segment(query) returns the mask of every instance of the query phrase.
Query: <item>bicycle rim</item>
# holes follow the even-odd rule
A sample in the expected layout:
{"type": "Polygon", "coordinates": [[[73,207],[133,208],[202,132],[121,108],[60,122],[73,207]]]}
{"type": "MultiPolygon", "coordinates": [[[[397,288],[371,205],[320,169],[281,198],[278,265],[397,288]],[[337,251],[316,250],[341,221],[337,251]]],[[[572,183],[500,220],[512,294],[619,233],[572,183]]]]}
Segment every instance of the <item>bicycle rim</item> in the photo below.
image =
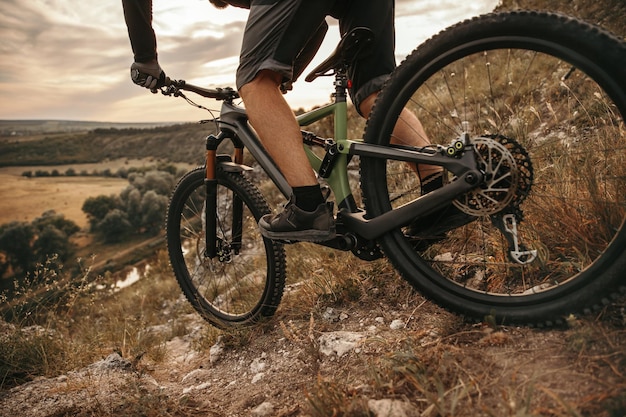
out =
{"type": "MultiPolygon", "coordinates": [[[[514,186],[509,185],[510,199],[502,204],[499,213],[487,210],[489,202],[479,200],[484,190],[458,198],[454,205],[479,217],[475,221],[446,233],[442,239],[417,242],[409,237],[408,228],[386,235],[382,243],[390,259],[410,282],[448,308],[478,317],[493,313],[503,320],[540,323],[557,321],[568,312],[586,309],[609,298],[612,289],[624,284],[622,273],[626,240],[623,225],[626,208],[626,151],[624,66],[619,64],[625,45],[588,25],[555,15],[531,13],[514,13],[482,17],[456,26],[435,37],[406,60],[391,79],[377,103],[366,132],[367,142],[387,144],[392,140],[403,144],[404,139],[391,135],[403,107],[417,114],[432,144],[448,145],[466,131],[482,155],[482,169],[506,164],[518,167],[514,186]],[[516,239],[513,246],[510,233],[503,233],[501,217],[505,213],[516,213],[516,239]],[[511,258],[514,249],[536,257],[526,265],[511,258]]],[[[421,195],[419,179],[404,163],[363,160],[363,190],[368,211],[375,216],[421,195]]],[[[446,182],[456,179],[447,173],[446,182]]]]}
{"type": "Polygon", "coordinates": [[[173,270],[184,293],[192,305],[207,321],[221,328],[236,325],[244,325],[256,322],[262,317],[271,316],[275,311],[281,299],[284,286],[285,275],[284,271],[285,257],[283,246],[263,238],[258,231],[257,220],[270,210],[259,193],[241,174],[218,171],[216,227],[217,237],[217,255],[212,258],[205,256],[205,199],[204,168],[198,168],[182,178],[172,197],[168,213],[167,230],[168,249],[173,270]],[[233,211],[237,212],[237,206],[241,207],[241,216],[234,216],[233,211]],[[241,227],[236,226],[235,218],[242,218],[241,227]]]}

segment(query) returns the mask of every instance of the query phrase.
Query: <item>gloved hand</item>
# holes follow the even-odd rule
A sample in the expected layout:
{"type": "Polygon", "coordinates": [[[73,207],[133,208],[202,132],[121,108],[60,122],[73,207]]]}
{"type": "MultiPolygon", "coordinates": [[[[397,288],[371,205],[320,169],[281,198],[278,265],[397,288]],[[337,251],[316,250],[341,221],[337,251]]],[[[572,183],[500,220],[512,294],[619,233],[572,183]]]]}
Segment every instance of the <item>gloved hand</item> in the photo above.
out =
{"type": "Polygon", "coordinates": [[[131,73],[131,78],[134,83],[138,85],[150,89],[152,93],[156,93],[160,87],[165,86],[169,79],[159,65],[157,61],[151,61],[153,62],[143,63],[135,62],[132,64],[130,69],[131,73]]]}

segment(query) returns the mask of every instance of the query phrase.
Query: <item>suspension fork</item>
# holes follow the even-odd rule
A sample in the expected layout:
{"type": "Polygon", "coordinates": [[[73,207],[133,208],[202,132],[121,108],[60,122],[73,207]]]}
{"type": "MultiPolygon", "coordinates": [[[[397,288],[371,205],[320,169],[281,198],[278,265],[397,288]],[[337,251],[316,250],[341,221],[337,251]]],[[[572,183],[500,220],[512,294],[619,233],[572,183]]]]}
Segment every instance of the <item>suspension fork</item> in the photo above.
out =
{"type": "Polygon", "coordinates": [[[223,137],[223,133],[220,133],[217,137],[213,135],[209,135],[206,139],[205,177],[205,187],[206,191],[205,208],[205,257],[213,259],[217,253],[217,187],[218,183],[217,176],[217,148],[223,137]]]}
{"type": "MultiPolygon", "coordinates": [[[[227,133],[223,131],[217,136],[209,135],[206,140],[205,185],[206,192],[205,207],[205,257],[212,258],[218,257],[221,262],[230,262],[231,250],[238,255],[242,245],[243,223],[243,200],[233,191],[232,200],[231,239],[230,243],[225,241],[226,235],[218,239],[217,230],[221,225],[218,224],[218,208],[217,189],[218,185],[217,172],[218,164],[226,159],[230,160],[229,156],[217,156],[217,148],[224,139],[229,137],[227,133]]],[[[236,165],[243,165],[243,145],[237,140],[233,140],[235,147],[233,158],[236,165]]]]}

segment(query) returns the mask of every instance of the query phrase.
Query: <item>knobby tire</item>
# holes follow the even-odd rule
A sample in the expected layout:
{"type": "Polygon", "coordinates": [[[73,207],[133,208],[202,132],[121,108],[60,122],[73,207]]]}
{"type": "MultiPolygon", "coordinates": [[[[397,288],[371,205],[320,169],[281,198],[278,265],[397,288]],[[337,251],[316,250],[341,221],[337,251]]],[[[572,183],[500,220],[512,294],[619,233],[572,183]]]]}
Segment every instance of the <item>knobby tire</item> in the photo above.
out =
{"type": "MultiPolygon", "coordinates": [[[[403,107],[417,114],[432,143],[446,145],[467,131],[471,138],[498,138],[515,151],[521,165],[528,163],[517,192],[526,193],[506,209],[519,214],[519,239],[526,249],[537,250],[536,260],[526,265],[513,262],[509,257],[510,247],[491,215],[483,216],[430,242],[416,242],[406,227],[384,235],[380,243],[391,262],[416,289],[448,309],[480,320],[492,315],[499,323],[545,325],[563,322],[569,315],[597,310],[626,290],[626,229],[624,225],[626,201],[626,45],[616,37],[587,23],[559,15],[535,12],[512,12],[482,16],[456,25],[435,36],[412,52],[391,76],[377,100],[365,131],[365,142],[388,146],[403,107]]],[[[361,158],[362,191],[367,212],[372,218],[420,196],[419,179],[406,164],[372,158],[361,158]]],[[[445,180],[454,181],[449,173],[445,180]]],[[[394,137],[395,144],[403,139],[394,137]]]]}
{"type": "Polygon", "coordinates": [[[189,172],[181,178],[172,195],[168,209],[166,225],[167,245],[171,264],[176,278],[185,296],[198,313],[206,320],[217,327],[224,328],[254,324],[263,318],[273,315],[281,300],[285,282],[285,252],[282,244],[263,238],[258,231],[257,223],[261,216],[270,212],[268,205],[256,187],[239,172],[228,172],[220,168],[216,171],[218,180],[216,217],[217,241],[217,256],[210,258],[205,256],[205,168],[199,167],[189,172]],[[238,227],[233,227],[233,208],[238,200],[243,203],[241,234],[238,227]],[[242,237],[239,245],[237,235],[242,237]]]}

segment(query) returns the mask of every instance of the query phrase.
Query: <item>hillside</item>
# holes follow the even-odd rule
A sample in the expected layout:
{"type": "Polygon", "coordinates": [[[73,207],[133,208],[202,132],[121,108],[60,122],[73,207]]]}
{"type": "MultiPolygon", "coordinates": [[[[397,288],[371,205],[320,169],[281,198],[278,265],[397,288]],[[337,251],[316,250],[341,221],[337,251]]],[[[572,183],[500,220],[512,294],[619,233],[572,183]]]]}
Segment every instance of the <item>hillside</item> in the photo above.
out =
{"type": "Polygon", "coordinates": [[[58,165],[99,162],[107,159],[151,157],[173,162],[199,162],[204,154],[204,138],[214,130],[212,124],[187,123],[156,127],[102,127],[84,130],[85,125],[81,123],[76,124],[68,122],[67,127],[69,131],[51,133],[43,132],[21,135],[0,136],[0,166],[58,165]]]}
{"type": "Polygon", "coordinates": [[[37,134],[47,134],[77,132],[82,132],[97,129],[108,129],[112,128],[119,129],[133,128],[142,129],[170,125],[174,123],[122,123],[102,122],[82,121],[60,120],[0,120],[0,137],[9,136],[15,137],[32,135],[37,134]]]}

